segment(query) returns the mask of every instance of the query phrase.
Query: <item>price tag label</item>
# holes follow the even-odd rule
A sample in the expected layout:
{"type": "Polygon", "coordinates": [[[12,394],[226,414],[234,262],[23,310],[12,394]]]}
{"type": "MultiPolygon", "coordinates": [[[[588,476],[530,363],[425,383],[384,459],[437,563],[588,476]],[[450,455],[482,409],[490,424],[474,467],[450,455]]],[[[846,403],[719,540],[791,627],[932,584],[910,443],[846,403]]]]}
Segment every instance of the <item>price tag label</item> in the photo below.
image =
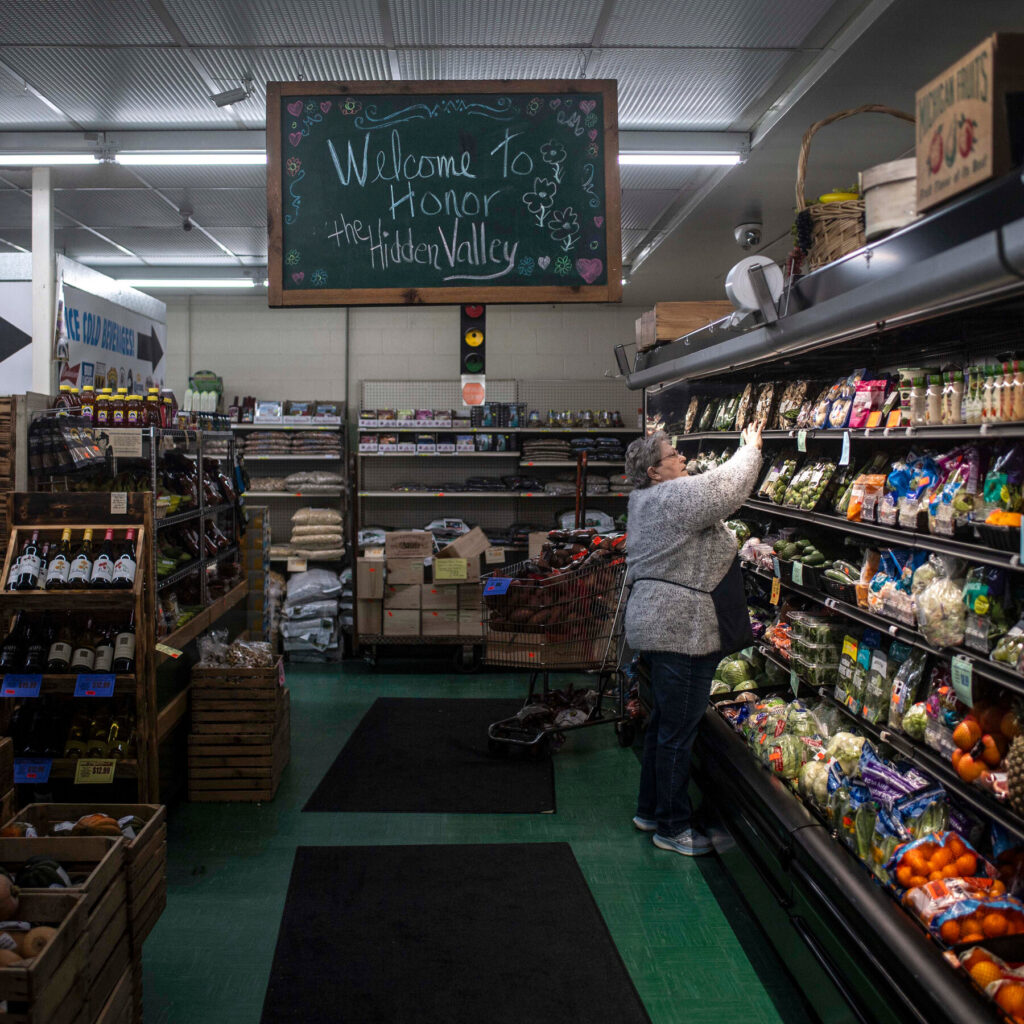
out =
{"type": "Polygon", "coordinates": [[[492,565],[503,565],[505,560],[505,549],[501,547],[489,547],[485,553],[485,564],[492,565]]]}
{"type": "Polygon", "coordinates": [[[770,601],[771,605],[777,605],[780,599],[781,587],[781,581],[777,576],[772,583],[772,587],[770,601]]]}
{"type": "Polygon", "coordinates": [[[78,697],[113,697],[116,678],[114,674],[81,673],[77,677],[76,684],[73,696],[78,697]]]}
{"type": "Polygon", "coordinates": [[[803,575],[802,577],[803,566],[801,562],[795,559],[792,563],[792,583],[801,587],[803,584],[803,575]]]}
{"type": "Polygon", "coordinates": [[[42,679],[42,674],[5,674],[3,678],[2,689],[0,689],[0,696],[18,698],[39,697],[42,679]]]}
{"type": "Polygon", "coordinates": [[[850,435],[849,430],[844,430],[843,434],[841,454],[839,460],[839,465],[844,466],[848,465],[850,460],[850,435]]]}
{"type": "Polygon", "coordinates": [[[123,515],[127,513],[127,492],[112,492],[110,495],[110,513],[114,515],[123,515]]]}
{"type": "Polygon", "coordinates": [[[494,577],[489,579],[485,585],[483,592],[483,596],[498,596],[506,594],[513,581],[511,578],[494,577]]]}
{"type": "Polygon", "coordinates": [[[143,443],[142,430],[137,428],[108,428],[105,429],[108,436],[109,449],[115,457],[124,458],[141,458],[143,454],[143,443]]]}
{"type": "Polygon", "coordinates": [[[780,577],[780,567],[779,560],[777,556],[772,556],[773,568],[775,577],[780,577]]]}
{"type": "Polygon", "coordinates": [[[956,655],[951,658],[951,669],[952,685],[957,698],[966,705],[973,706],[974,702],[972,679],[972,663],[960,655],[956,655]]]}
{"type": "Polygon", "coordinates": [[[791,667],[790,672],[790,684],[793,695],[796,697],[799,689],[800,681],[795,668],[791,667]]]}
{"type": "Polygon", "coordinates": [[[155,650],[174,659],[178,658],[182,655],[182,651],[168,645],[161,643],[157,643],[155,646],[155,650]]]}
{"type": "Polygon", "coordinates": [[[19,784],[43,784],[48,782],[52,766],[52,759],[36,759],[14,758],[14,783],[19,784]]]}
{"type": "Polygon", "coordinates": [[[798,452],[805,453],[807,449],[806,450],[807,431],[804,429],[800,429],[797,434],[797,446],[798,452]]]}
{"type": "Polygon", "coordinates": [[[117,759],[110,759],[82,758],[77,761],[74,780],[74,784],[107,784],[113,782],[116,770],[117,759]]]}
{"type": "Polygon", "coordinates": [[[453,558],[436,558],[434,562],[433,570],[435,580],[464,581],[467,577],[467,559],[453,558]]]}
{"type": "Polygon", "coordinates": [[[303,558],[287,558],[287,572],[305,572],[307,569],[307,560],[303,558]]]}

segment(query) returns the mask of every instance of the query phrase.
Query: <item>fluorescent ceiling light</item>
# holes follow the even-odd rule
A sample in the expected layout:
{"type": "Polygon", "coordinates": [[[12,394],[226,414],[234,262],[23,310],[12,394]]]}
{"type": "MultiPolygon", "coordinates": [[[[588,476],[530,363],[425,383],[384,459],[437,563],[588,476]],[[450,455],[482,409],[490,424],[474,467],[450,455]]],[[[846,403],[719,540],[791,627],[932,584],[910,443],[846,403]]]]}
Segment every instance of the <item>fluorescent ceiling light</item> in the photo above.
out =
{"type": "Polygon", "coordinates": [[[6,167],[17,166],[45,166],[68,165],[84,165],[95,164],[99,161],[94,154],[88,153],[4,153],[0,150],[0,166],[6,167]]]}
{"type": "Polygon", "coordinates": [[[190,279],[186,278],[163,278],[153,279],[119,278],[118,282],[123,285],[142,289],[153,288],[226,288],[249,289],[257,287],[257,282],[248,278],[229,278],[225,279],[207,278],[190,279]]]}
{"type": "Polygon", "coordinates": [[[619,165],[670,166],[731,166],[740,163],[740,153],[638,153],[628,152],[619,154],[619,165]]]}
{"type": "Polygon", "coordinates": [[[147,152],[120,152],[115,155],[116,162],[125,165],[150,166],[229,166],[266,165],[266,153],[262,151],[240,151],[202,151],[169,153],[147,152]]]}

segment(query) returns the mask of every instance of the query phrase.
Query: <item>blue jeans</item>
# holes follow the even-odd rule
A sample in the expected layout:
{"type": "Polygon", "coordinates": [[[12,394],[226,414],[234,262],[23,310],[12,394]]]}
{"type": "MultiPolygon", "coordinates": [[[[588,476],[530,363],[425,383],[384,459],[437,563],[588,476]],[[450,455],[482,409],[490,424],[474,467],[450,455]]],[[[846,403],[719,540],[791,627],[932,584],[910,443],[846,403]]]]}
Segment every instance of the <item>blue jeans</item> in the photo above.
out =
{"type": "Polygon", "coordinates": [[[673,838],[691,825],[692,810],[688,792],[691,752],[700,723],[708,704],[713,674],[720,660],[719,655],[693,656],[669,652],[643,652],[651,670],[653,706],[645,735],[637,813],[639,817],[657,822],[658,834],[673,838]]]}

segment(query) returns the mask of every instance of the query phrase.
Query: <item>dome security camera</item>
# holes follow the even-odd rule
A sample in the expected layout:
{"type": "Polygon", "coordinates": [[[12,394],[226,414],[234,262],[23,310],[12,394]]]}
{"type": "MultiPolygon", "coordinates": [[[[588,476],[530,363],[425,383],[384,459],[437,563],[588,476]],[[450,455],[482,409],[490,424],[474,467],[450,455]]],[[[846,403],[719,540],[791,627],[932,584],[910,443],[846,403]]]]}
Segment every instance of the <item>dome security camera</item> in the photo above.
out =
{"type": "Polygon", "coordinates": [[[189,205],[183,205],[178,212],[182,219],[182,230],[189,233],[193,228],[193,224],[191,218],[193,214],[193,208],[189,205]]]}
{"type": "Polygon", "coordinates": [[[758,222],[750,222],[737,225],[734,229],[734,237],[738,245],[744,250],[748,250],[760,244],[762,235],[762,224],[758,222]]]}

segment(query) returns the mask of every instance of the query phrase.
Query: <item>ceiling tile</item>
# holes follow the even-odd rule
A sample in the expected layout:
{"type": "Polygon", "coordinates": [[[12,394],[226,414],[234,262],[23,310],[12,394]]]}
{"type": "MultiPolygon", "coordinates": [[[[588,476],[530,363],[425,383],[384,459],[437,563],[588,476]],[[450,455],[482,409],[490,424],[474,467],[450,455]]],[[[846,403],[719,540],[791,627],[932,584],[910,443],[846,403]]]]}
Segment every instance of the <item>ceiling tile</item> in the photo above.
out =
{"type": "Polygon", "coordinates": [[[200,231],[196,230],[185,232],[179,229],[173,232],[156,228],[117,228],[105,233],[115,242],[141,257],[173,257],[174,261],[190,257],[221,256],[226,255],[209,238],[200,231]]]}
{"type": "Polygon", "coordinates": [[[662,0],[617,0],[604,37],[604,45],[661,45],[669,41],[692,47],[709,46],[744,47],[798,47],[822,17],[839,0],[772,0],[768,5],[762,0],[689,0],[685,3],[662,0]]]}
{"type": "Polygon", "coordinates": [[[141,45],[156,45],[173,42],[172,38],[156,17],[146,0],[46,0],[45,4],[37,0],[4,0],[2,16],[0,20],[0,45],[44,44],[66,46],[70,49],[103,46],[115,39],[122,43],[141,45]]]}
{"type": "Polygon", "coordinates": [[[678,191],[671,189],[623,189],[621,201],[621,222],[623,228],[636,229],[649,229],[654,225],[665,209],[678,196],[678,191]]]}
{"type": "Polygon", "coordinates": [[[618,79],[619,123],[622,129],[695,129],[724,130],[729,129],[750,103],[764,93],[789,57],[787,51],[730,50],[726,49],[662,50],[618,50],[604,50],[590,67],[593,77],[618,79]]]}
{"type": "Polygon", "coordinates": [[[263,166],[161,167],[134,167],[139,179],[149,186],[162,189],[212,189],[221,188],[234,189],[254,188],[266,191],[266,170],[263,166]]]}
{"type": "Polygon", "coordinates": [[[18,190],[6,189],[0,192],[0,234],[8,234],[10,229],[18,229],[31,228],[31,197],[18,190]]]}
{"type": "Polygon", "coordinates": [[[407,80],[520,79],[576,78],[580,65],[580,50],[558,49],[488,49],[484,50],[464,49],[436,50],[400,50],[398,56],[402,77],[407,80]]]}
{"type": "Polygon", "coordinates": [[[181,229],[181,220],[176,211],[163,202],[153,191],[143,188],[134,189],[88,190],[65,190],[55,195],[55,205],[61,212],[103,232],[112,227],[156,227],[181,229]]]}
{"type": "Polygon", "coordinates": [[[56,231],[54,240],[56,249],[63,251],[70,258],[86,261],[94,258],[116,258],[122,262],[126,259],[124,253],[91,232],[81,228],[76,227],[56,231]]]}
{"type": "Polygon", "coordinates": [[[342,3],[333,3],[322,0],[291,0],[286,4],[272,0],[165,0],[166,9],[189,43],[196,45],[244,46],[249,45],[288,46],[302,45],[313,47],[383,43],[378,15],[379,7],[377,0],[346,0],[342,3]]]}
{"type": "Polygon", "coordinates": [[[713,172],[713,168],[694,166],[654,166],[626,165],[619,168],[621,188],[626,189],[697,189],[713,172]]]}
{"type": "MultiPolygon", "coordinates": [[[[242,227],[250,225],[259,225],[264,235],[267,211],[266,189],[166,189],[162,192],[179,207],[187,203],[193,207],[195,221],[211,231],[221,227],[242,227]]],[[[180,226],[180,222],[176,222],[175,227],[180,226]]]]}
{"type": "Polygon", "coordinates": [[[260,261],[265,262],[267,257],[267,233],[265,228],[261,227],[214,227],[210,229],[217,239],[235,254],[241,257],[256,257],[260,261]]]}
{"type": "Polygon", "coordinates": [[[553,3],[548,0],[390,0],[396,43],[410,45],[439,45],[452,44],[505,46],[516,45],[587,45],[593,37],[603,0],[575,0],[569,3],[553,3]]]}
{"type": "MultiPolygon", "coordinates": [[[[25,129],[37,130],[41,128],[59,129],[69,127],[69,121],[54,111],[24,87],[0,67],[0,125],[6,131],[25,129]]],[[[0,24],[4,21],[0,15],[0,24]]]]}

